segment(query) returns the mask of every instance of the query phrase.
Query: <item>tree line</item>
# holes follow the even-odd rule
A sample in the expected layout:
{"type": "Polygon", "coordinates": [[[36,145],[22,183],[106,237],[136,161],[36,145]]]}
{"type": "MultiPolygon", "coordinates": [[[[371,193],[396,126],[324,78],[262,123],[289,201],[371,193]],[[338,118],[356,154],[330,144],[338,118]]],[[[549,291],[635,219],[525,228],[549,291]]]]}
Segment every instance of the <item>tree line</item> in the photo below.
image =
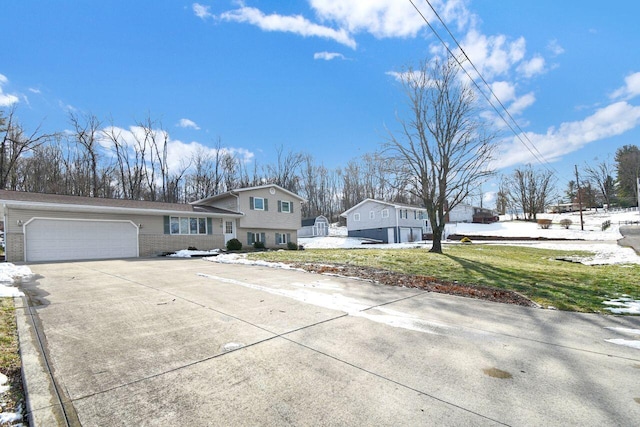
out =
{"type": "Polygon", "coordinates": [[[17,118],[16,109],[0,110],[0,188],[8,190],[79,196],[185,203],[238,188],[274,183],[307,199],[303,207],[303,215],[310,217],[323,214],[335,222],[341,213],[366,198],[374,198],[393,202],[418,203],[402,190],[405,186],[389,174],[391,167],[378,153],[367,154],[351,160],[343,167],[329,168],[315,161],[311,154],[274,147],[276,156],[273,163],[260,165],[256,162],[248,162],[240,155],[224,147],[219,138],[210,149],[201,147],[190,155],[180,159],[170,158],[168,151],[170,136],[160,122],[149,117],[136,123],[128,131],[104,122],[92,114],[69,113],[69,129],[54,133],[45,133],[38,128],[28,132],[17,118]]]}

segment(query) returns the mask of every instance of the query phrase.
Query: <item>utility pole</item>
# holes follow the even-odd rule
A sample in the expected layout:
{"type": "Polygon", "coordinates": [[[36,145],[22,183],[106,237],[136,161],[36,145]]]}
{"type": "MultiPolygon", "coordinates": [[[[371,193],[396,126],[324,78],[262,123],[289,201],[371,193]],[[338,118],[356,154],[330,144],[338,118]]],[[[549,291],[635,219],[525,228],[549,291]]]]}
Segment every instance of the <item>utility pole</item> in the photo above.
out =
{"type": "Polygon", "coordinates": [[[580,214],[580,218],[581,230],[584,231],[584,225],[583,218],[582,205],[581,192],[579,180],[578,173],[577,165],[575,165],[576,183],[577,187],[578,199],[580,214]]]}

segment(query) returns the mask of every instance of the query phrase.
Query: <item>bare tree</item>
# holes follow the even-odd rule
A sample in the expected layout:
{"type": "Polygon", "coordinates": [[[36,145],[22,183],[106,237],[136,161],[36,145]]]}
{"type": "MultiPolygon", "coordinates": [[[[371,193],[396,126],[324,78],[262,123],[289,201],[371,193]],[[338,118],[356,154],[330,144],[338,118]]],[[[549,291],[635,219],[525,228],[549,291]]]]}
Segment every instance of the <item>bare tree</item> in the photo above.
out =
{"type": "Polygon", "coordinates": [[[87,114],[82,117],[73,112],[69,112],[69,118],[70,122],[73,127],[75,141],[84,151],[88,162],[90,173],[90,188],[88,194],[82,194],[92,197],[98,197],[99,179],[98,169],[100,160],[100,153],[101,147],[98,141],[100,133],[101,122],[95,115],[87,114]]]}
{"type": "Polygon", "coordinates": [[[276,147],[277,158],[276,164],[267,166],[268,181],[276,184],[283,188],[293,192],[297,192],[299,184],[298,181],[298,172],[305,159],[305,157],[303,153],[288,151],[285,156],[283,145],[276,147]]]}
{"type": "Polygon", "coordinates": [[[470,87],[459,79],[457,63],[451,60],[424,62],[417,71],[411,68],[402,73],[402,83],[408,98],[410,118],[406,120],[399,119],[403,130],[398,137],[391,133],[387,147],[393,158],[404,166],[407,182],[411,183],[409,191],[425,205],[433,233],[433,242],[431,252],[442,253],[441,239],[444,233],[446,209],[452,209],[463,201],[470,192],[493,173],[487,166],[492,158],[494,135],[486,133],[477,111],[475,94],[470,87]]]}
{"type": "Polygon", "coordinates": [[[27,133],[21,125],[17,122],[15,114],[15,108],[11,108],[6,118],[0,110],[0,188],[16,190],[18,186],[18,182],[17,165],[22,156],[34,149],[44,144],[53,138],[56,134],[46,134],[40,132],[40,127],[36,128],[32,133],[27,133]]]}
{"type": "Polygon", "coordinates": [[[615,194],[615,182],[613,177],[614,169],[613,165],[607,160],[603,160],[592,165],[586,164],[584,168],[585,175],[589,181],[593,183],[602,197],[604,202],[607,206],[611,206],[612,200],[615,194]]]}
{"type": "Polygon", "coordinates": [[[504,186],[507,196],[512,204],[522,210],[523,214],[527,220],[536,220],[538,212],[543,212],[546,206],[550,203],[554,196],[553,191],[554,182],[552,170],[534,170],[530,164],[525,167],[516,168],[511,176],[504,177],[504,186]]]}

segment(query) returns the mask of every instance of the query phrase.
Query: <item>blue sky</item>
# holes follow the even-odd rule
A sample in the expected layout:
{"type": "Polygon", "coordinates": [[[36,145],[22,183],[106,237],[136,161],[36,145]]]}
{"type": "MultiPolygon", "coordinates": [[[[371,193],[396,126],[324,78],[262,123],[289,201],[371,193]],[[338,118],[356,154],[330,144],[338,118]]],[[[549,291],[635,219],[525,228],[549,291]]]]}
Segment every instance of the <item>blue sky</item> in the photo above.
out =
{"type": "MultiPolygon", "coordinates": [[[[276,147],[306,152],[328,167],[344,166],[353,157],[378,149],[385,140],[387,129],[399,129],[395,114],[403,114],[405,98],[393,73],[442,53],[442,46],[408,0],[210,1],[189,2],[176,0],[98,1],[60,0],[56,1],[8,0],[0,5],[5,41],[0,52],[0,108],[16,107],[19,120],[30,131],[41,124],[43,132],[69,129],[68,112],[95,114],[108,125],[128,129],[149,115],[169,131],[174,161],[201,146],[212,148],[217,140],[250,162],[265,165],[274,160],[276,147]]],[[[620,145],[640,144],[640,58],[638,54],[640,3],[629,1],[538,1],[432,0],[432,4],[531,141],[558,176],[558,186],[564,190],[575,165],[612,156],[620,145]]],[[[503,129],[497,166],[502,173],[527,162],[540,165],[510,131],[503,129]]],[[[413,1],[447,42],[453,43],[424,0],[413,1]]],[[[496,188],[490,183],[483,189],[489,193],[496,188]]]]}

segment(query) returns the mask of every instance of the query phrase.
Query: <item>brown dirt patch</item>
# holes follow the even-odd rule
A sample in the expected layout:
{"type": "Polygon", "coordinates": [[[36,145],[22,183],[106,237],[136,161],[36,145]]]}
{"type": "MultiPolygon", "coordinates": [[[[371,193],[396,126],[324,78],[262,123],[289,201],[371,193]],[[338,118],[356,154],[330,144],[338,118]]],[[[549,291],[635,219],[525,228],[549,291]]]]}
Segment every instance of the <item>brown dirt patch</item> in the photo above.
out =
{"type": "Polygon", "coordinates": [[[537,304],[522,295],[515,292],[495,288],[442,281],[430,276],[425,276],[405,274],[369,267],[336,264],[330,265],[322,265],[303,263],[290,263],[294,267],[320,274],[332,274],[369,280],[383,285],[423,289],[428,291],[473,298],[530,307],[537,307],[537,304]]]}

